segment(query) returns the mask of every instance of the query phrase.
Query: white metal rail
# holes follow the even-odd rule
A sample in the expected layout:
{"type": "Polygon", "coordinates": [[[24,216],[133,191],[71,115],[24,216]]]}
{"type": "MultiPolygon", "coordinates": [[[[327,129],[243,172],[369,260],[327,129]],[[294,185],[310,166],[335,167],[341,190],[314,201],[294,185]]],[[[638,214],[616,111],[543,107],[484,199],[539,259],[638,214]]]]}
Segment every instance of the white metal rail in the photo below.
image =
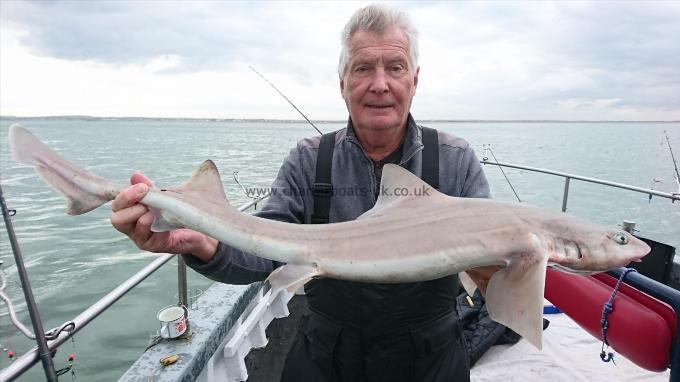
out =
{"type": "MultiPolygon", "coordinates": [[[[147,277],[156,271],[176,255],[165,254],[160,256],[124,282],[82,312],[77,316],[71,320],[74,324],[73,328],[68,331],[62,331],[58,337],[48,342],[48,347],[50,351],[55,351],[62,344],[99,315],[106,310],[127,293],[135,287],[147,277]]],[[[0,371],[0,382],[13,381],[40,361],[37,347],[31,348],[31,350],[14,360],[11,364],[0,371]]],[[[261,200],[257,199],[237,208],[241,211],[245,211],[261,200]]],[[[178,281],[179,285],[183,284],[186,289],[186,282],[178,281]]]]}
{"type": "Polygon", "coordinates": [[[673,201],[680,201],[680,194],[672,194],[628,185],[599,179],[550,170],[533,167],[493,161],[483,160],[479,163],[519,169],[535,172],[548,174],[565,178],[565,181],[562,204],[562,211],[566,211],[568,201],[568,197],[571,179],[608,186],[616,188],[628,190],[654,196],[670,199],[673,201]]]}

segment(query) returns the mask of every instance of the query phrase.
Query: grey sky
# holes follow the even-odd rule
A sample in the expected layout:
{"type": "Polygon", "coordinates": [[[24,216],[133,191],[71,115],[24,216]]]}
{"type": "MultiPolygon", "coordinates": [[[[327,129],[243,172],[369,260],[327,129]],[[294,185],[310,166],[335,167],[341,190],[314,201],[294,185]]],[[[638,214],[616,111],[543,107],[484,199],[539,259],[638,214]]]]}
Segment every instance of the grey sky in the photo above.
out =
{"type": "MultiPolygon", "coordinates": [[[[267,76],[313,119],[344,119],[347,113],[339,93],[336,70],[340,30],[351,13],[366,2],[195,2],[191,1],[39,2],[1,1],[0,6],[0,113],[4,115],[48,115],[71,114],[110,116],[204,117],[225,118],[299,118],[293,110],[247,67],[251,65],[267,76]]],[[[680,2],[476,2],[394,3],[409,12],[421,34],[421,76],[412,112],[420,119],[511,119],[680,120],[680,2]]]]}

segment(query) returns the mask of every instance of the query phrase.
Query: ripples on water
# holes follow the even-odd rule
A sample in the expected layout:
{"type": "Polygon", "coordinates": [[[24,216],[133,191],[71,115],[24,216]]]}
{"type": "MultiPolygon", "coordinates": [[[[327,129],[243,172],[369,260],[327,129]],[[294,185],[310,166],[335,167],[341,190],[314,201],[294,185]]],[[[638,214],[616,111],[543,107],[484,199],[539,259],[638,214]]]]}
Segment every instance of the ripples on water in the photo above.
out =
{"type": "MultiPolygon", "coordinates": [[[[25,120],[21,123],[63,156],[98,174],[120,184],[126,184],[133,171],[142,171],[161,186],[182,184],[205,159],[212,159],[221,170],[223,185],[232,205],[239,205],[248,201],[233,179],[233,173],[238,170],[240,180],[246,187],[269,187],[282,161],[299,138],[313,135],[312,127],[303,123],[210,122],[180,121],[74,121],[25,120]]],[[[102,208],[78,217],[65,216],[65,202],[39,179],[30,167],[16,164],[9,156],[6,138],[8,125],[16,121],[2,120],[0,124],[0,171],[3,188],[10,207],[18,210],[14,222],[37,301],[46,327],[54,327],[72,318],[154,259],[154,255],[140,251],[109,225],[109,208],[102,208]]],[[[663,129],[667,131],[676,148],[680,148],[680,124],[610,123],[543,124],[539,123],[429,123],[433,127],[459,135],[471,142],[480,157],[484,155],[481,144],[490,144],[498,160],[584,175],[648,188],[654,177],[664,180],[659,189],[674,191],[673,170],[667,147],[663,146],[663,129]]],[[[65,366],[67,353],[77,353],[76,373],[81,380],[115,380],[141,354],[149,338],[157,330],[156,311],[176,300],[176,267],[167,264],[75,336],[74,344],[64,346],[55,359],[57,367],[65,366]]],[[[613,227],[625,219],[635,219],[643,235],[678,246],[680,242],[680,205],[656,198],[649,203],[645,195],[572,181],[569,197],[569,212],[613,227]]],[[[561,206],[563,179],[511,169],[506,172],[524,202],[558,210],[561,206]]],[[[14,300],[24,323],[30,326],[3,225],[0,229],[0,257],[10,281],[7,292],[14,300]]],[[[34,345],[19,336],[9,324],[5,308],[0,306],[0,344],[20,354],[34,345]]],[[[487,166],[485,170],[496,199],[515,200],[498,168],[487,166]]],[[[190,289],[205,289],[211,282],[189,271],[190,289]]],[[[41,367],[26,374],[22,380],[42,381],[41,367]]],[[[337,124],[319,124],[324,132],[342,127],[337,124]]],[[[8,364],[7,358],[0,358],[0,368],[8,364]]]]}

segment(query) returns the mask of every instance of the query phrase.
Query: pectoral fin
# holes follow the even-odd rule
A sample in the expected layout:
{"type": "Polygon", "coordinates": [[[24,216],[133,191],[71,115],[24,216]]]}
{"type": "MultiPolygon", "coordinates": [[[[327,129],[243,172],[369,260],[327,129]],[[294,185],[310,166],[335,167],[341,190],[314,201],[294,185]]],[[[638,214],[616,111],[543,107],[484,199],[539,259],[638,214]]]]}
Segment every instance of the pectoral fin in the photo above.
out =
{"type": "Polygon", "coordinates": [[[278,292],[279,290],[286,289],[290,292],[293,293],[302,286],[314,277],[322,274],[315,266],[305,265],[288,264],[280,267],[270,274],[267,280],[274,292],[278,292]]]}
{"type": "Polygon", "coordinates": [[[547,253],[538,251],[530,253],[522,253],[512,257],[507,267],[495,273],[490,280],[487,289],[486,296],[487,308],[492,319],[510,328],[520,334],[538,349],[542,349],[542,330],[543,326],[542,317],[546,267],[548,259],[547,253]]]}

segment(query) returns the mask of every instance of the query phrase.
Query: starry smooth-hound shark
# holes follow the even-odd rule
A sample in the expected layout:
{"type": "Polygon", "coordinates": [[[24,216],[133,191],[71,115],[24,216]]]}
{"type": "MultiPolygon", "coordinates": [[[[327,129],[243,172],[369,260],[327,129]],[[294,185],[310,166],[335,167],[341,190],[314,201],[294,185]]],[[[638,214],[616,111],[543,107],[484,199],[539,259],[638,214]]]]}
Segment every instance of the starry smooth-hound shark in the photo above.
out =
{"type": "MultiPolygon", "coordinates": [[[[560,212],[485,199],[450,197],[431,188],[419,195],[403,196],[381,192],[374,207],[353,221],[320,225],[304,225],[268,220],[240,212],[228,204],[217,168],[212,161],[206,160],[187,182],[179,187],[159,189],[153,187],[140,202],[150,208],[156,215],[152,230],[163,231],[179,228],[189,228],[211,236],[230,246],[259,257],[286,263],[267,278],[273,288],[297,289],[316,276],[363,282],[394,283],[426,281],[484,266],[500,266],[491,277],[486,288],[487,307],[492,318],[516,331],[540,350],[542,341],[542,313],[546,266],[553,266],[563,271],[582,274],[597,273],[638,261],[651,250],[647,245],[627,232],[609,228],[560,212]]],[[[86,213],[112,200],[125,188],[86,171],[64,159],[19,125],[12,125],[8,133],[12,154],[16,161],[34,166],[39,176],[68,200],[68,214],[75,215],[86,213]]],[[[398,165],[388,165],[384,168],[381,182],[383,189],[429,189],[423,181],[398,165]]]]}

